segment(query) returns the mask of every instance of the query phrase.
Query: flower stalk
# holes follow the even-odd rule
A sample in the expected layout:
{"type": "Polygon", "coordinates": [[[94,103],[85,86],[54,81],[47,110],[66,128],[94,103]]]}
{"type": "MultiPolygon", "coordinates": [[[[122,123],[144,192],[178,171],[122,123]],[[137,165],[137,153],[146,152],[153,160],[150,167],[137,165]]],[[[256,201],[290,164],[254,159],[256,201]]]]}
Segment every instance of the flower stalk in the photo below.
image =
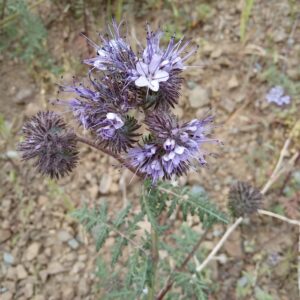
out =
{"type": "Polygon", "coordinates": [[[155,298],[155,290],[156,284],[157,270],[159,259],[159,243],[158,234],[154,227],[152,225],[151,228],[151,270],[150,285],[148,289],[148,295],[147,299],[150,300],[154,300],[155,298]]]}

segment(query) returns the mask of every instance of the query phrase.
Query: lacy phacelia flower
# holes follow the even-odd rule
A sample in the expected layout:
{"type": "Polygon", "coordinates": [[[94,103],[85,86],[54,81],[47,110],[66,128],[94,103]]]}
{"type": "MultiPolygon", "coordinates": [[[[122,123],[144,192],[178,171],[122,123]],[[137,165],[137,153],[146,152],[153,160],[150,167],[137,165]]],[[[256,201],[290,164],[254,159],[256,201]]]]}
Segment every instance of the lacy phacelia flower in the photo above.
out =
{"type": "Polygon", "coordinates": [[[285,97],[284,92],[284,91],[283,87],[279,86],[276,86],[271,89],[266,96],[267,101],[270,103],[274,103],[280,106],[284,105],[285,104],[289,104],[291,99],[290,96],[286,95],[285,97]]]}
{"type": "Polygon", "coordinates": [[[108,37],[102,37],[102,45],[99,46],[92,42],[97,52],[97,56],[93,58],[84,60],[84,62],[90,65],[95,69],[102,70],[105,74],[117,73],[122,76],[125,86],[135,87],[145,91],[147,95],[144,105],[147,107],[154,105],[157,109],[158,106],[163,109],[171,105],[172,106],[177,103],[182,80],[179,75],[185,67],[186,60],[196,51],[196,47],[188,48],[190,41],[183,42],[182,38],[176,43],[173,35],[165,48],[160,46],[160,41],[163,35],[161,29],[153,33],[148,25],[147,34],[147,41],[145,49],[140,50],[142,54],[140,57],[133,52],[130,46],[120,34],[121,23],[119,26],[115,21],[109,29],[108,37]]]}
{"type": "Polygon", "coordinates": [[[98,142],[104,144],[105,147],[109,148],[112,152],[119,153],[122,151],[127,152],[129,148],[133,147],[133,145],[137,142],[136,138],[141,135],[137,131],[140,127],[136,119],[130,116],[121,117],[121,116],[115,113],[110,112],[106,114],[106,118],[98,124],[96,132],[97,132],[98,142]]]}
{"type": "Polygon", "coordinates": [[[127,42],[121,37],[120,32],[120,27],[122,24],[117,25],[114,20],[111,27],[109,27],[109,34],[106,36],[108,37],[100,36],[103,45],[99,46],[91,41],[92,45],[96,50],[98,52],[96,57],[89,59],[85,59],[84,62],[85,63],[92,66],[97,69],[103,71],[116,71],[121,72],[127,75],[130,75],[132,69],[135,68],[135,65],[138,59],[127,42]]]}
{"type": "Polygon", "coordinates": [[[136,65],[136,73],[137,71],[139,77],[135,80],[135,85],[139,87],[147,87],[153,91],[157,92],[159,89],[159,82],[163,82],[168,80],[169,78],[169,73],[159,68],[159,64],[161,59],[161,57],[157,55],[154,55],[151,60],[149,64],[143,63],[145,62],[139,61],[136,65]]]}
{"type": "Polygon", "coordinates": [[[18,145],[18,150],[21,151],[23,160],[35,159],[35,165],[38,171],[44,175],[48,175],[52,178],[57,178],[62,177],[72,171],[75,167],[78,161],[78,153],[76,145],[77,142],[75,133],[67,129],[66,125],[62,119],[58,115],[53,112],[39,112],[36,116],[32,117],[29,121],[25,123],[22,130],[25,138],[25,140],[18,145]]]}
{"type": "Polygon", "coordinates": [[[189,40],[182,45],[184,39],[182,39],[175,43],[175,36],[172,36],[169,43],[165,49],[160,47],[160,41],[163,35],[163,31],[152,32],[148,25],[147,36],[147,43],[146,47],[143,51],[143,55],[136,64],[136,68],[132,72],[131,76],[137,87],[145,87],[154,92],[161,91],[155,102],[155,106],[165,102],[169,105],[173,106],[177,101],[181,84],[181,79],[178,74],[185,68],[184,62],[196,51],[195,47],[186,53],[183,52],[189,44],[189,40]]]}
{"type": "Polygon", "coordinates": [[[186,173],[191,166],[193,166],[195,161],[202,166],[206,164],[205,155],[202,145],[209,142],[218,142],[218,140],[208,138],[207,135],[210,131],[213,118],[209,116],[202,120],[194,120],[180,125],[174,117],[164,113],[163,114],[153,115],[148,117],[145,123],[148,125],[151,136],[150,140],[139,146],[130,150],[128,154],[131,165],[136,168],[147,177],[151,178],[154,184],[159,179],[170,179],[172,175],[180,176],[186,173]]]}
{"type": "Polygon", "coordinates": [[[140,135],[135,132],[140,126],[134,118],[126,115],[129,110],[134,107],[137,101],[138,95],[129,89],[122,89],[122,84],[115,75],[111,77],[105,76],[100,82],[92,80],[93,90],[82,85],[77,86],[61,87],[64,92],[71,92],[75,94],[76,98],[62,102],[70,108],[80,125],[94,133],[99,143],[103,143],[114,152],[127,151],[136,141],[136,137],[140,135]]]}

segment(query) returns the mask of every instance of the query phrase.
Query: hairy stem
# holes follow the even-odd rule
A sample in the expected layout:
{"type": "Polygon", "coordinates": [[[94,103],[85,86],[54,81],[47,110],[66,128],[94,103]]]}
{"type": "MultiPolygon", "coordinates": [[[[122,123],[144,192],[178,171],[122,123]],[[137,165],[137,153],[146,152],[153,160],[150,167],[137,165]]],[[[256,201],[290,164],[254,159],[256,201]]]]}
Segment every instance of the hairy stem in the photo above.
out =
{"type": "Polygon", "coordinates": [[[156,300],[162,300],[167,293],[172,287],[174,283],[174,278],[173,280],[172,275],[176,272],[182,272],[187,264],[190,260],[195,254],[199,248],[201,244],[205,239],[208,233],[208,229],[206,229],[192,249],[188,254],[182,264],[174,269],[169,276],[165,285],[159,293],[157,297],[156,296],[156,300]]]}
{"type": "Polygon", "coordinates": [[[147,299],[150,300],[154,300],[155,298],[155,294],[156,276],[158,263],[159,257],[158,237],[158,236],[157,232],[152,225],[151,230],[151,264],[152,262],[151,271],[151,278],[150,285],[148,291],[148,295],[147,299]]]}
{"type": "Polygon", "coordinates": [[[142,173],[138,171],[139,170],[129,165],[123,157],[119,154],[115,153],[104,147],[100,144],[98,144],[94,142],[87,138],[80,136],[77,135],[77,141],[83,143],[92,147],[114,158],[118,161],[120,162],[121,166],[125,166],[128,169],[133,173],[138,176],[142,178],[144,177],[142,173]]]}

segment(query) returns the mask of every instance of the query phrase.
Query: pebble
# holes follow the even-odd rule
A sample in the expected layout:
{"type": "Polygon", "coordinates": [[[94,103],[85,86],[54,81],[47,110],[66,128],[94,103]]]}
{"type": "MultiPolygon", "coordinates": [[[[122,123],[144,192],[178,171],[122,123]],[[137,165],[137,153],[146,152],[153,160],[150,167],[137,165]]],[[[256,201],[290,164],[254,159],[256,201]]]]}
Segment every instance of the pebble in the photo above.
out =
{"type": "Polygon", "coordinates": [[[96,198],[98,194],[98,188],[97,184],[91,184],[91,185],[88,189],[91,197],[92,199],[96,199],[96,198]]]}
{"type": "Polygon", "coordinates": [[[31,261],[38,255],[40,248],[40,244],[36,243],[32,243],[27,249],[26,254],[25,256],[26,260],[31,261]]]}
{"type": "Polygon", "coordinates": [[[39,295],[34,295],[36,296],[32,299],[35,300],[45,300],[46,299],[43,295],[37,294],[39,295]]]}
{"type": "Polygon", "coordinates": [[[6,241],[7,240],[11,237],[11,232],[8,230],[4,230],[0,229],[0,244],[6,241]]]}
{"type": "Polygon", "coordinates": [[[275,30],[273,34],[273,38],[274,42],[279,43],[285,41],[287,38],[287,34],[284,29],[279,27],[279,29],[275,30]]]}
{"type": "Polygon", "coordinates": [[[15,159],[19,157],[19,153],[18,152],[13,150],[10,150],[6,152],[6,157],[10,158],[11,159],[15,159]]]}
{"type": "Polygon", "coordinates": [[[6,272],[6,279],[15,280],[16,276],[16,268],[12,267],[10,267],[6,272]]]}
{"type": "Polygon", "coordinates": [[[194,108],[198,108],[209,104],[210,103],[209,98],[208,91],[205,89],[199,86],[196,87],[196,88],[192,90],[189,96],[189,102],[191,107],[194,108]]]}
{"type": "Polygon", "coordinates": [[[2,295],[1,296],[1,300],[12,300],[13,298],[13,294],[11,292],[7,292],[2,295]]]}
{"type": "Polygon", "coordinates": [[[100,193],[104,194],[109,193],[107,192],[111,189],[110,188],[112,182],[112,178],[110,174],[105,174],[107,175],[103,175],[101,178],[99,189],[100,193]]]}
{"type": "Polygon", "coordinates": [[[28,299],[32,299],[32,298],[34,291],[34,287],[32,283],[28,282],[27,284],[26,282],[25,289],[24,293],[26,298],[28,299]]]}
{"type": "Polygon", "coordinates": [[[60,273],[64,271],[65,271],[61,264],[57,262],[51,262],[48,267],[47,272],[50,275],[52,275],[60,273]]]}
{"type": "Polygon", "coordinates": [[[4,252],[3,257],[3,259],[6,264],[10,264],[10,265],[14,263],[14,259],[13,255],[7,252],[4,252]]]}
{"type": "Polygon", "coordinates": [[[80,272],[80,271],[84,269],[85,265],[86,264],[80,261],[78,262],[76,262],[73,267],[71,271],[71,273],[75,274],[80,272]]]}
{"type": "Polygon", "coordinates": [[[15,103],[18,104],[23,104],[27,101],[26,100],[33,96],[34,92],[34,90],[32,86],[31,87],[23,88],[18,92],[17,93],[15,97],[13,98],[15,103]]]}
{"type": "Polygon", "coordinates": [[[75,250],[79,248],[79,242],[75,239],[74,238],[68,241],[68,245],[74,250],[75,250]]]}
{"type": "Polygon", "coordinates": [[[214,59],[218,58],[223,54],[223,50],[220,48],[215,49],[211,54],[210,57],[214,59]]]}
{"type": "Polygon", "coordinates": [[[225,111],[229,113],[231,113],[235,110],[236,104],[234,100],[232,99],[224,98],[226,99],[221,99],[221,100],[220,104],[225,111]]]}
{"type": "Polygon", "coordinates": [[[23,265],[19,265],[16,267],[17,277],[20,280],[22,280],[28,277],[28,274],[26,270],[23,265]]]}
{"type": "Polygon", "coordinates": [[[59,240],[63,242],[66,242],[72,239],[72,237],[70,233],[64,230],[62,230],[58,232],[58,236],[57,234],[59,240]]]}
{"type": "Polygon", "coordinates": [[[39,276],[40,276],[42,282],[45,283],[47,279],[48,275],[48,274],[47,270],[43,270],[39,272],[39,276]]]}
{"type": "Polygon", "coordinates": [[[191,189],[191,193],[194,194],[206,194],[206,192],[204,188],[202,186],[198,185],[194,185],[191,189]]]}
{"type": "Polygon", "coordinates": [[[41,110],[40,106],[35,103],[32,102],[27,105],[24,114],[25,112],[25,116],[30,117],[36,114],[41,110]]]}
{"type": "Polygon", "coordinates": [[[235,75],[231,77],[228,82],[228,88],[231,89],[229,90],[234,89],[239,86],[239,82],[236,76],[235,75]]]}
{"type": "Polygon", "coordinates": [[[67,287],[65,288],[64,288],[62,292],[63,298],[65,300],[73,300],[74,298],[74,288],[72,287],[67,287]]]}

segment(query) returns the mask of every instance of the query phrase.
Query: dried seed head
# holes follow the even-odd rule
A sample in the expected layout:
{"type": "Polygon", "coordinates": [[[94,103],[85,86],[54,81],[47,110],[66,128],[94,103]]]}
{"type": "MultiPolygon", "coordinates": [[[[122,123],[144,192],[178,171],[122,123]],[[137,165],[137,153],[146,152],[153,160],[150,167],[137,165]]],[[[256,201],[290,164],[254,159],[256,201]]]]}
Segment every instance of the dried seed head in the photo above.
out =
{"type": "Polygon", "coordinates": [[[78,153],[76,145],[77,142],[75,133],[69,130],[63,120],[56,113],[47,111],[48,112],[40,112],[25,123],[22,130],[25,140],[18,145],[18,149],[22,154],[22,159],[25,160],[36,159],[34,164],[39,172],[52,178],[57,178],[62,177],[72,171],[78,161],[78,153]]]}
{"type": "Polygon", "coordinates": [[[228,205],[234,217],[238,217],[248,215],[257,212],[261,205],[263,196],[259,190],[249,184],[245,182],[238,181],[231,186],[228,198],[230,199],[228,205]]]}

